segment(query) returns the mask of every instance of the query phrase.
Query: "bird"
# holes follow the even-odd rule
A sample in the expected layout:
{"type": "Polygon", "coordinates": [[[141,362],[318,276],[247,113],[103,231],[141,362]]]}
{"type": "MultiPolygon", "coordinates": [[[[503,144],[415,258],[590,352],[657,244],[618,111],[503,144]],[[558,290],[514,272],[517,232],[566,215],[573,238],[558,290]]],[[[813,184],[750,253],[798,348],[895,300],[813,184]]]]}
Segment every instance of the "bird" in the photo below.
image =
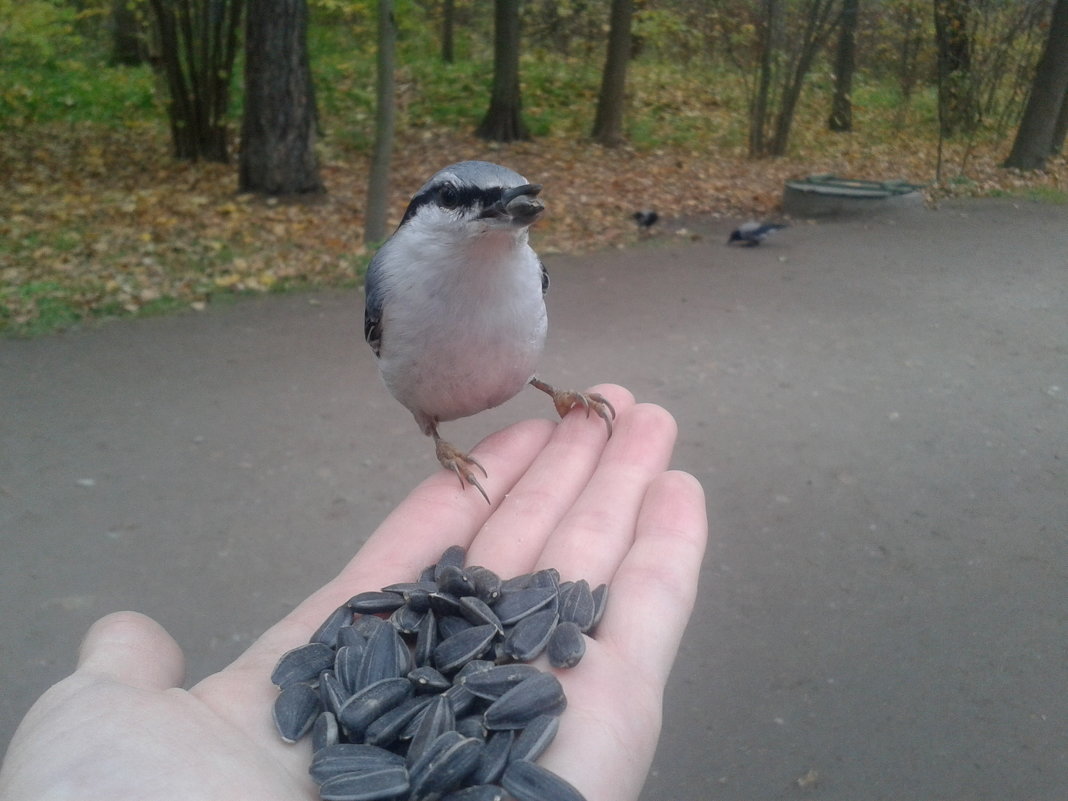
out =
{"type": "Polygon", "coordinates": [[[652,227],[659,219],[658,213],[654,210],[640,210],[633,212],[632,217],[636,223],[640,232],[649,232],[652,227]]]}
{"type": "Polygon", "coordinates": [[[489,477],[481,463],[439,436],[439,423],[474,415],[511,399],[528,384],[550,395],[561,418],[576,405],[596,414],[605,422],[610,438],[615,411],[610,402],[599,393],[557,389],[535,375],[547,336],[546,292],[549,286],[548,272],[529,243],[529,229],[546,210],[539,196],[542,188],[507,167],[484,161],[463,161],[440,169],[412,197],[396,230],[375,254],[365,275],[365,338],[374,353],[382,379],[393,397],[410,411],[424,434],[433,438],[438,463],[458,476],[461,487],[474,486],[489,504],[489,497],[474,471],[489,477]]]}
{"type": "Polygon", "coordinates": [[[759,245],[773,232],[786,228],[789,225],[782,223],[773,223],[769,222],[761,223],[751,221],[741,225],[730,234],[727,245],[738,242],[747,247],[754,247],[759,245]]]}

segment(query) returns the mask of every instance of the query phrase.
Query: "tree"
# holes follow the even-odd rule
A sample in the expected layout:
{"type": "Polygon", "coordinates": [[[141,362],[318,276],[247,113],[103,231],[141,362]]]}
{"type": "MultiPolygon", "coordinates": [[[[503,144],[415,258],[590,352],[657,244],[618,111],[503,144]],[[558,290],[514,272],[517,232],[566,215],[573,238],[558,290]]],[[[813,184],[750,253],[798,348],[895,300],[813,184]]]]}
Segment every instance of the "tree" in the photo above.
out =
{"type": "Polygon", "coordinates": [[[156,47],[152,60],[154,66],[163,79],[168,97],[166,104],[175,156],[180,159],[202,159],[226,163],[229,159],[226,120],[228,110],[229,92],[237,46],[237,33],[245,0],[149,0],[156,47]]]}
{"type": "Polygon", "coordinates": [[[245,99],[239,172],[239,190],[279,196],[323,192],[315,149],[316,107],[307,50],[307,8],[305,0],[250,0],[246,32],[245,99]]]}
{"type": "Polygon", "coordinates": [[[1003,166],[1029,170],[1043,168],[1047,158],[1060,151],[1063,146],[1066,121],[1068,117],[1068,0],[1055,0],[1046,45],[1036,68],[1030,94],[1010,153],[1003,166]]]}
{"type": "Polygon", "coordinates": [[[396,25],[392,0],[378,0],[378,42],[376,88],[376,114],[375,137],[368,191],[364,238],[365,242],[379,242],[385,238],[388,209],[389,180],[394,130],[394,62],[396,35],[396,25]]]}
{"type": "Polygon", "coordinates": [[[757,89],[750,103],[750,125],[749,154],[751,158],[785,155],[794,116],[807,77],[816,56],[824,47],[837,22],[836,8],[838,0],[804,0],[788,20],[780,0],[764,0],[762,23],[757,29],[760,60],[757,89]],[[776,99],[778,106],[768,131],[768,123],[776,99]]]}
{"type": "Polygon", "coordinates": [[[109,60],[112,65],[135,66],[145,62],[144,40],[141,15],[130,0],[112,0],[111,9],[112,52],[109,60]]]}
{"type": "Polygon", "coordinates": [[[494,66],[490,105],[486,114],[476,131],[476,135],[489,140],[504,142],[529,139],[530,135],[521,115],[521,101],[519,75],[519,47],[520,39],[519,0],[495,0],[494,37],[494,66]]]}
{"type": "Polygon", "coordinates": [[[633,13],[633,0],[612,0],[610,15],[610,25],[606,57],[592,134],[594,140],[608,147],[615,147],[624,143],[623,120],[625,100],[626,74],[631,52],[631,25],[633,13]]]}
{"type": "Polygon", "coordinates": [[[455,0],[443,0],[442,25],[442,51],[441,56],[444,63],[453,63],[454,59],[454,39],[455,17],[455,0]]]}
{"type": "Polygon", "coordinates": [[[844,0],[838,23],[839,33],[835,57],[835,91],[828,126],[831,131],[843,132],[852,131],[852,107],[851,100],[853,79],[856,65],[856,35],[859,5],[859,0],[844,0]]]}
{"type": "Polygon", "coordinates": [[[950,137],[959,132],[971,132],[979,122],[978,106],[971,73],[972,45],[969,33],[969,22],[972,0],[934,0],[934,14],[937,57],[940,136],[950,137]]]}

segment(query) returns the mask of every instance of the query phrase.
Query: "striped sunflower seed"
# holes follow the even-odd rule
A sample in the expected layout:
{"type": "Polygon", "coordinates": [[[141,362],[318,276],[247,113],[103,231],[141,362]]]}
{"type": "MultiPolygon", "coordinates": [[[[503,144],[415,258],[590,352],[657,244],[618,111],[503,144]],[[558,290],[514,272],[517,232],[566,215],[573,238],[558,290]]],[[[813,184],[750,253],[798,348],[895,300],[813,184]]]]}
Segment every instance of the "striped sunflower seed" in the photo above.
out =
{"type": "Polygon", "coordinates": [[[271,675],[272,684],[284,688],[291,684],[315,681],[321,672],[332,667],[334,660],[334,651],[330,646],[316,641],[287,651],[280,659],[271,675]]]}
{"type": "Polygon", "coordinates": [[[557,734],[559,727],[559,718],[552,715],[540,715],[529,722],[516,739],[509,754],[509,761],[520,760],[535,762],[551,743],[557,734]]]}
{"type": "Polygon", "coordinates": [[[500,598],[493,608],[495,613],[502,624],[510,625],[535,612],[549,606],[556,607],[557,593],[555,586],[546,587],[533,587],[510,591],[502,590],[500,598]]]}
{"type": "Polygon", "coordinates": [[[472,627],[440,642],[433,652],[432,660],[436,668],[443,673],[453,673],[470,660],[478,658],[488,650],[496,634],[496,628],[490,624],[472,627]]]}
{"type": "Polygon", "coordinates": [[[571,584],[566,590],[562,590],[560,596],[560,621],[575,623],[583,631],[587,630],[592,626],[595,609],[595,602],[588,582],[583,578],[571,584]]]}
{"type": "Polygon", "coordinates": [[[566,698],[559,680],[551,673],[539,673],[522,681],[491,704],[484,713],[484,721],[487,729],[522,729],[532,720],[542,714],[560,714],[566,706],[566,698]]]}
{"type": "Polygon", "coordinates": [[[454,791],[442,797],[441,801],[502,801],[505,797],[505,792],[503,788],[498,785],[482,784],[484,785],[474,785],[454,791]]]}
{"type": "Polygon", "coordinates": [[[535,763],[523,760],[519,760],[509,764],[501,779],[501,786],[518,801],[584,801],[582,794],[572,785],[560,777],[535,763]]]}
{"type": "Polygon", "coordinates": [[[456,789],[467,777],[477,764],[483,745],[480,741],[472,738],[466,738],[454,731],[448,731],[439,736],[426,750],[421,758],[410,767],[411,785],[412,795],[417,798],[436,797],[456,789]]]}
{"type": "Polygon", "coordinates": [[[558,614],[554,608],[546,608],[521,619],[512,628],[504,639],[503,648],[505,654],[519,662],[528,662],[540,655],[547,645],[558,623],[558,614]]]}
{"type": "Polygon", "coordinates": [[[338,719],[346,734],[352,739],[358,741],[363,737],[368,726],[384,713],[396,706],[413,694],[413,687],[406,678],[396,677],[383,679],[369,685],[349,698],[338,712],[338,719]]]}
{"type": "Polygon", "coordinates": [[[546,648],[546,652],[551,665],[557,668],[572,668],[584,657],[586,647],[585,638],[577,624],[573,622],[561,622],[552,633],[546,648]]]}
{"type": "Polygon", "coordinates": [[[355,744],[341,743],[315,751],[309,769],[309,774],[316,783],[321,784],[335,776],[390,767],[405,767],[404,758],[386,749],[364,744],[355,744]]]}
{"type": "Polygon", "coordinates": [[[323,801],[381,801],[385,799],[392,799],[408,791],[410,784],[409,774],[404,766],[396,766],[339,775],[331,778],[320,786],[320,796],[323,801]]]}
{"type": "Polygon", "coordinates": [[[310,731],[320,713],[324,710],[318,690],[307,683],[296,683],[285,686],[276,698],[273,708],[273,720],[281,738],[286,742],[294,743],[310,731]]]}

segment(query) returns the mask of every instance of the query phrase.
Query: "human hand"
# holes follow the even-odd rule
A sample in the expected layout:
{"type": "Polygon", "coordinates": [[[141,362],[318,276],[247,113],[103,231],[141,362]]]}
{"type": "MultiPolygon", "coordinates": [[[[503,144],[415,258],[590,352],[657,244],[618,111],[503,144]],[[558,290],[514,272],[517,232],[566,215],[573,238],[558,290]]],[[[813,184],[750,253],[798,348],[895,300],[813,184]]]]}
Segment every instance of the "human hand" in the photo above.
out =
{"type": "Polygon", "coordinates": [[[155,621],[130,611],[109,615],[93,625],[84,640],[75,672],[43,694],[20,725],[0,771],[0,800],[76,799],[161,799],[316,799],[316,787],[309,777],[310,742],[287,745],[279,740],[270,715],[277,690],[268,679],[281,653],[307,640],[329,613],[355,593],[410,579],[452,544],[466,545],[468,564],[483,564],[505,578],[540,567],[557,567],[564,578],[611,584],[607,610],[579,666],[557,672],[569,700],[555,741],[538,762],[573,783],[589,801],[625,801],[638,798],[659,737],[662,692],[693,605],[706,534],[703,492],[691,475],[666,470],[676,435],[674,420],[660,407],[637,404],[621,387],[599,387],[617,409],[615,434],[605,443],[604,430],[573,411],[561,423],[530,419],[490,436],[473,450],[490,475],[485,488],[497,502],[491,510],[479,494],[459,489],[454,475],[441,470],[418,486],[381,525],[339,575],[264,634],[232,664],[188,690],[180,689],[184,668],[180,647],[155,621]]]}

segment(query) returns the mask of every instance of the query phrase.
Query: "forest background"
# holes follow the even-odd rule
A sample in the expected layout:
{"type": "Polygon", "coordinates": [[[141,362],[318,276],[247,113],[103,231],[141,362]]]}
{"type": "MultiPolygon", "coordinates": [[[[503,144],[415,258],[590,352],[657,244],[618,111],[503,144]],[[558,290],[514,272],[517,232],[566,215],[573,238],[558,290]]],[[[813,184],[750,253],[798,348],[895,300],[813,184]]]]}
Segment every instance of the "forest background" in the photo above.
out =
{"type": "Polygon", "coordinates": [[[823,173],[870,180],[903,180],[924,186],[930,203],[948,195],[1005,195],[1068,204],[1068,166],[1062,156],[1068,92],[1067,0],[430,0],[246,0],[121,0],[0,0],[0,333],[33,335],[99,319],[193,308],[246,293],[357,284],[379,238],[365,236],[374,199],[373,163],[386,161],[377,181],[386,220],[395,225],[411,193],[442,165],[470,157],[502,162],[544,186],[549,213],[534,234],[539,252],[579,252],[628,244],[638,237],[633,211],[654,208],[675,232],[696,215],[743,217],[775,214],[785,179],[823,173]],[[255,181],[255,120],[277,117],[279,101],[261,89],[289,80],[303,67],[308,74],[282,112],[301,111],[307,130],[300,162],[306,181],[294,192],[255,181]],[[182,150],[191,127],[176,116],[176,97],[188,100],[197,81],[214,107],[212,148],[182,150]],[[1019,159],[1029,116],[1049,122],[1037,162],[1019,159]],[[495,127],[502,86],[512,125],[495,127]],[[605,96],[614,80],[621,90],[605,125],[605,96]],[[1052,74],[1054,101],[1033,101],[1052,74]],[[166,42],[167,15],[177,22],[175,43],[166,42]],[[176,91],[173,70],[183,71],[190,84],[176,91]],[[513,39],[501,38],[514,14],[513,39]],[[195,25],[216,25],[210,38],[195,25]]]}

